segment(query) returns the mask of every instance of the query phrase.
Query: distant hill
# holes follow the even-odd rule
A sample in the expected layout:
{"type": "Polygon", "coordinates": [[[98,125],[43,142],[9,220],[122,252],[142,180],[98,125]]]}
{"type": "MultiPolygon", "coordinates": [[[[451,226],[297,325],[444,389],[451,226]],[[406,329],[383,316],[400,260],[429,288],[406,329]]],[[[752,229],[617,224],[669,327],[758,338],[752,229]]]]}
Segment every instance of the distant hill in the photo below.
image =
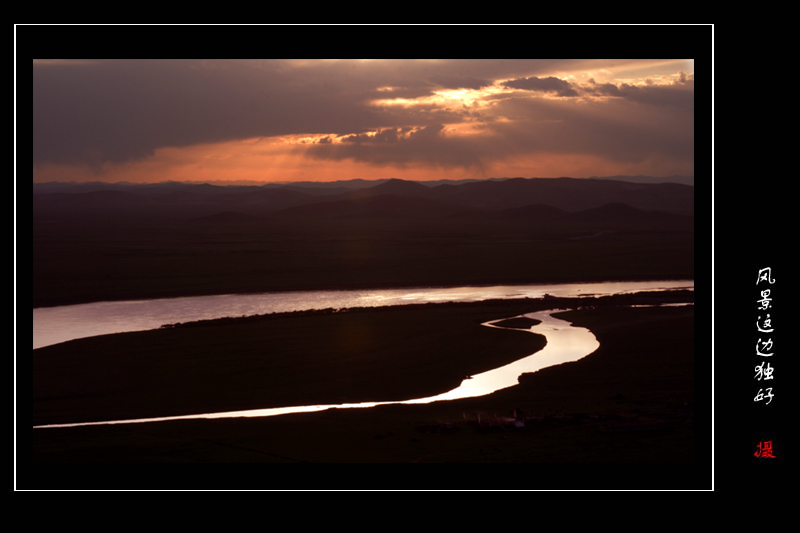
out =
{"type": "Polygon", "coordinates": [[[195,218],[188,221],[194,225],[214,227],[223,226],[227,227],[232,226],[262,222],[263,218],[238,212],[227,211],[212,215],[195,218]]]}
{"type": "MultiPolygon", "coordinates": [[[[345,203],[388,196],[429,201],[427,204],[407,202],[402,206],[396,198],[394,209],[404,213],[440,209],[442,215],[456,213],[455,207],[479,211],[496,211],[497,216],[529,218],[537,216],[530,206],[543,206],[571,213],[599,208],[608,204],[624,204],[641,211],[654,211],[691,216],[694,211],[694,187],[676,183],[644,183],[599,179],[553,178],[512,178],[503,180],[488,180],[447,183],[431,186],[416,182],[394,179],[371,182],[353,180],[349,187],[330,187],[324,195],[296,185],[260,187],[248,185],[226,186],[170,182],[158,184],[34,184],[34,216],[90,216],[97,214],[175,218],[195,218],[230,212],[262,216],[295,208],[311,217],[317,208],[321,214],[338,210],[363,209],[363,205],[345,203]]],[[[352,212],[340,216],[354,216],[352,212]]]]}
{"type": "Polygon", "coordinates": [[[417,221],[437,219],[466,211],[463,207],[445,202],[431,199],[390,194],[369,195],[294,207],[278,212],[273,215],[277,220],[298,220],[313,221],[336,220],[397,220],[412,219],[417,221]]]}
{"type": "Polygon", "coordinates": [[[692,215],[694,210],[694,187],[673,183],[647,184],[609,180],[598,180],[567,178],[512,178],[505,180],[489,180],[452,184],[445,184],[429,187],[420,183],[401,180],[388,180],[371,187],[358,189],[327,197],[328,201],[381,196],[387,194],[442,201],[473,209],[486,210],[501,210],[519,208],[530,205],[545,205],[572,212],[599,207],[611,203],[624,203],[643,210],[657,210],[679,214],[692,215]]]}
{"type": "Polygon", "coordinates": [[[599,179],[621,181],[625,181],[637,183],[676,183],[685,185],[694,186],[694,176],[687,176],[675,175],[663,177],[657,177],[637,175],[638,176],[619,175],[621,176],[610,176],[600,177],[594,176],[587,179],[599,179]]]}
{"type": "Polygon", "coordinates": [[[265,188],[278,188],[285,187],[307,189],[334,189],[344,191],[373,187],[384,182],[389,181],[388,179],[366,180],[362,179],[353,179],[351,180],[341,180],[325,182],[317,181],[276,182],[263,183],[261,186],[265,188]]]}
{"type": "Polygon", "coordinates": [[[440,186],[431,189],[431,198],[443,199],[469,207],[487,209],[509,209],[535,204],[547,205],[571,212],[598,207],[610,203],[625,203],[637,208],[647,210],[658,210],[689,215],[693,213],[694,199],[694,187],[677,184],[639,184],[609,180],[597,180],[566,178],[515,178],[503,181],[489,181],[469,183],[458,186],[440,186]]]}
{"type": "Polygon", "coordinates": [[[694,187],[677,183],[639,183],[617,180],[558,178],[512,178],[428,185],[402,180],[383,180],[313,190],[302,187],[170,183],[141,185],[125,184],[68,184],[35,186],[33,197],[33,307],[104,300],[254,292],[399,287],[484,285],[644,279],[688,279],[694,276],[694,187]]]}
{"type": "Polygon", "coordinates": [[[392,195],[418,197],[425,197],[429,195],[430,189],[418,182],[408,181],[396,179],[392,179],[371,187],[360,189],[351,193],[351,196],[356,197],[388,195],[392,195]]]}
{"type": "Polygon", "coordinates": [[[586,225],[594,230],[615,231],[689,231],[693,229],[694,219],[690,216],[654,211],[645,211],[620,203],[612,203],[596,208],[574,213],[569,216],[569,221],[574,224],[586,225]]]}
{"type": "Polygon", "coordinates": [[[524,223],[540,223],[556,221],[562,219],[569,214],[565,211],[555,207],[539,204],[527,205],[520,207],[501,210],[492,212],[490,216],[491,220],[500,220],[509,222],[524,223]]]}
{"type": "Polygon", "coordinates": [[[63,191],[33,194],[33,207],[34,217],[67,217],[84,218],[100,215],[115,215],[119,217],[144,217],[168,219],[193,219],[210,216],[223,212],[231,211],[256,216],[261,216],[298,205],[310,205],[325,198],[289,189],[267,189],[248,187],[222,187],[207,185],[183,185],[165,184],[161,186],[143,186],[122,190],[95,190],[87,192],[81,187],[78,192],[68,193],[63,191]]]}

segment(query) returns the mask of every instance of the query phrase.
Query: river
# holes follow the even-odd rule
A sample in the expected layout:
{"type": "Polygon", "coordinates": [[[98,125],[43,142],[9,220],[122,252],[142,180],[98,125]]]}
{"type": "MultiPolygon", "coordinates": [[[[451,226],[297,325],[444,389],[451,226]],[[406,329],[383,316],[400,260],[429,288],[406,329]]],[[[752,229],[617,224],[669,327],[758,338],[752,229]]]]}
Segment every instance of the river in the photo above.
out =
{"type": "MultiPolygon", "coordinates": [[[[64,317],[66,323],[75,324],[94,316],[106,317],[102,312],[114,311],[112,320],[104,320],[103,328],[111,329],[124,320],[125,312],[146,312],[150,303],[155,308],[155,316],[130,318],[135,322],[134,329],[151,329],[162,324],[198,319],[198,313],[206,313],[201,318],[217,318],[223,316],[239,316],[244,309],[260,309],[248,314],[303,309],[390,305],[438,301],[475,301],[494,298],[540,297],[546,293],[556,296],[593,296],[645,290],[660,290],[693,287],[693,281],[554,285],[537,285],[533,286],[365,291],[338,291],[334,293],[290,293],[190,298],[136,302],[105,303],[70,306],[81,320],[67,312],[53,313],[58,308],[48,308],[47,318],[64,317]],[[298,296],[293,308],[287,301],[292,295],[298,296]],[[201,311],[202,303],[210,303],[209,307],[201,311]],[[322,307],[297,307],[317,304],[322,307]],[[179,310],[189,310],[189,314],[181,314],[179,310]]],[[[313,405],[130,420],[36,426],[42,428],[150,422],[204,418],[261,417],[325,410],[332,408],[364,408],[387,404],[416,404],[486,395],[497,390],[516,385],[519,375],[554,365],[578,360],[600,347],[598,341],[588,329],[573,326],[568,322],[551,316],[559,310],[547,310],[522,315],[542,322],[525,330],[546,336],[547,344],[542,350],[502,367],[469,377],[453,390],[431,397],[391,402],[368,402],[347,404],[313,405]]],[[[90,324],[86,329],[60,333],[61,337],[77,338],[98,330],[90,324]]],[[[483,324],[488,327],[500,327],[495,324],[509,317],[503,317],[483,324]]],[[[39,325],[45,332],[59,329],[53,323],[46,327],[39,325]]],[[[36,326],[34,326],[34,343],[36,347],[36,326]]]]}
{"type": "Polygon", "coordinates": [[[229,317],[330,308],[372,307],[437,302],[469,302],[491,299],[540,298],[546,294],[559,297],[599,296],[649,290],[693,288],[693,280],[649,281],[553,284],[510,286],[393,289],[373,290],[280,292],[276,293],[242,294],[90,303],[77,305],[37,308],[33,310],[33,349],[78,338],[114,333],[154,329],[166,324],[229,317]]]}
{"type": "MultiPolygon", "coordinates": [[[[577,360],[591,353],[599,347],[599,343],[591,332],[585,328],[572,326],[569,322],[550,316],[561,310],[548,310],[520,315],[525,317],[540,320],[539,324],[523,330],[545,335],[547,343],[543,349],[524,358],[498,368],[475,375],[463,380],[460,386],[447,392],[434,396],[403,401],[371,402],[299,406],[177,416],[82,423],[76,423],[33,426],[38,428],[75,427],[79,426],[153,422],[205,418],[267,417],[284,414],[310,412],[336,408],[365,408],[391,404],[418,404],[480,396],[517,384],[519,375],[554,365],[577,360]]],[[[494,324],[506,319],[499,319],[482,324],[488,327],[501,327],[494,324]]]]}

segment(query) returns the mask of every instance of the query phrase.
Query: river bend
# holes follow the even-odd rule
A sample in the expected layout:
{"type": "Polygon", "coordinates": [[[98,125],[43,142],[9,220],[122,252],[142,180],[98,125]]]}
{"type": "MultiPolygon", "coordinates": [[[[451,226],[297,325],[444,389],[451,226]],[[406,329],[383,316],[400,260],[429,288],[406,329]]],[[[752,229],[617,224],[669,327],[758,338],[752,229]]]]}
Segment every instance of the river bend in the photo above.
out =
{"type": "MultiPolygon", "coordinates": [[[[370,402],[299,406],[177,416],[81,423],[60,424],[33,426],[37,428],[48,428],[169,421],[179,420],[248,417],[265,417],[286,414],[319,411],[335,408],[364,408],[392,404],[419,404],[487,395],[498,390],[516,385],[521,374],[532,372],[554,365],[577,360],[593,352],[599,347],[599,343],[591,332],[585,328],[572,326],[569,322],[551,316],[562,310],[547,310],[521,315],[528,318],[540,320],[538,324],[523,331],[545,335],[547,343],[544,348],[526,357],[501,367],[464,379],[459,387],[439,395],[402,401],[370,402]]],[[[484,323],[486,327],[501,327],[494,324],[507,319],[503,318],[484,323]]]]}

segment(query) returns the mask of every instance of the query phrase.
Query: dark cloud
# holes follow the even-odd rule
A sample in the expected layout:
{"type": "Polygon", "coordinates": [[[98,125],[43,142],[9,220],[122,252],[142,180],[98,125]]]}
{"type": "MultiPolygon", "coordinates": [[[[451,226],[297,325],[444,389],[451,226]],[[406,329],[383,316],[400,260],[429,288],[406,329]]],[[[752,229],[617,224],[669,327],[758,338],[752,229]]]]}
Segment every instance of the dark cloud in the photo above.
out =
{"type": "Polygon", "coordinates": [[[503,82],[502,86],[530,91],[551,93],[561,97],[595,96],[624,98],[634,102],[652,105],[665,105],[679,108],[689,111],[693,111],[694,92],[694,81],[684,72],[680,72],[677,79],[671,84],[656,84],[640,85],[604,83],[598,84],[591,78],[588,83],[583,85],[573,84],[561,79],[552,76],[543,78],[536,77],[520,78],[503,82]]]}
{"type": "Polygon", "coordinates": [[[218,62],[153,60],[141,61],[126,60],[84,64],[33,66],[33,128],[34,162],[122,162],[149,156],[157,148],[171,146],[176,147],[254,137],[293,134],[343,134],[382,126],[378,111],[363,104],[371,88],[356,77],[348,79],[340,73],[291,67],[279,62],[222,61],[218,62]]]}
{"type": "Polygon", "coordinates": [[[633,85],[625,83],[615,85],[610,83],[598,84],[592,79],[580,88],[582,94],[593,96],[602,96],[623,98],[636,103],[659,106],[667,106],[680,109],[692,113],[694,109],[694,80],[687,76],[685,72],[680,72],[677,79],[671,84],[661,84],[633,85]]]}
{"type": "Polygon", "coordinates": [[[590,79],[588,86],[583,88],[583,93],[599,96],[606,96],[621,97],[622,93],[617,85],[610,83],[597,84],[594,79],[590,79]]]}
{"type": "Polygon", "coordinates": [[[346,137],[342,143],[330,144],[315,144],[304,151],[307,155],[316,159],[339,160],[347,159],[382,166],[388,165],[404,168],[411,165],[431,165],[445,168],[456,167],[472,168],[481,167],[483,152],[473,144],[474,139],[468,139],[447,136],[444,132],[445,126],[441,124],[434,124],[407,132],[400,129],[391,128],[382,130],[375,135],[355,135],[346,137]]]}
{"type": "Polygon", "coordinates": [[[578,96],[578,92],[574,89],[570,83],[564,80],[552,76],[543,78],[536,77],[532,77],[509,80],[501,84],[506,87],[534,91],[553,93],[561,97],[574,97],[578,96]]]}
{"type": "Polygon", "coordinates": [[[385,128],[372,135],[366,133],[346,136],[342,140],[343,142],[354,143],[389,143],[398,142],[399,136],[405,129],[399,128],[385,128]]]}
{"type": "Polygon", "coordinates": [[[693,80],[685,80],[682,82],[678,82],[671,85],[657,85],[635,86],[624,84],[620,86],[620,92],[623,97],[631,101],[644,104],[660,106],[667,106],[680,109],[689,112],[694,112],[694,84],[693,80]]]}

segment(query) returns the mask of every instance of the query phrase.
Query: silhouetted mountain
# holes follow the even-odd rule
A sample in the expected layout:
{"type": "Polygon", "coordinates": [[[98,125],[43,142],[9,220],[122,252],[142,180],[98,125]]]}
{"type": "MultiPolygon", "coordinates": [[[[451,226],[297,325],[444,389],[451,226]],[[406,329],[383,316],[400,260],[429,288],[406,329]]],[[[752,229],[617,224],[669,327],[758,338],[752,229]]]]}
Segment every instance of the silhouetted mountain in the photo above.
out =
{"type": "Polygon", "coordinates": [[[587,179],[596,179],[620,181],[624,181],[638,183],[648,183],[652,184],[657,183],[675,183],[694,186],[694,176],[689,176],[675,175],[664,177],[657,177],[638,175],[634,176],[624,175],[619,175],[615,176],[608,176],[600,177],[594,176],[587,179]]]}
{"type": "Polygon", "coordinates": [[[276,219],[289,220],[354,220],[358,219],[365,220],[437,219],[457,212],[464,211],[462,207],[445,202],[421,198],[387,194],[378,196],[369,195],[360,197],[293,207],[274,214],[276,219]]]}
{"type": "Polygon", "coordinates": [[[594,230],[618,231],[688,231],[693,229],[693,217],[657,211],[646,211],[634,208],[629,205],[620,203],[612,203],[596,208],[583,211],[569,215],[568,219],[571,223],[583,225],[594,230]]]}
{"type": "Polygon", "coordinates": [[[355,179],[350,180],[341,180],[325,182],[309,181],[284,182],[266,183],[261,186],[265,188],[281,188],[283,187],[307,189],[334,189],[342,191],[373,187],[388,180],[384,179],[373,180],[355,179]]]}
{"type": "Polygon", "coordinates": [[[74,217],[85,218],[98,215],[135,216],[175,219],[180,218],[195,218],[214,215],[222,211],[233,211],[259,216],[299,205],[307,205],[322,201],[326,198],[287,189],[263,189],[256,187],[235,187],[231,188],[208,185],[163,184],[163,186],[151,188],[145,187],[128,190],[105,190],[71,193],[62,192],[33,194],[34,216],[46,218],[61,217],[74,217]]]}
{"type": "Polygon", "coordinates": [[[61,192],[49,194],[34,194],[33,199],[33,211],[34,219],[70,218],[74,216],[89,217],[97,215],[121,215],[146,213],[150,208],[151,201],[148,197],[133,193],[114,190],[103,190],[99,191],[85,192],[72,194],[61,192]]]}
{"type": "Polygon", "coordinates": [[[494,212],[491,218],[495,220],[500,220],[519,223],[551,223],[561,219],[569,214],[565,211],[558,208],[546,205],[537,204],[535,205],[527,205],[517,208],[506,209],[494,212]]]}
{"type": "Polygon", "coordinates": [[[624,203],[643,210],[657,210],[685,214],[693,214],[694,189],[690,186],[671,183],[647,184],[618,181],[565,178],[512,178],[505,180],[490,180],[453,184],[444,184],[433,187],[428,187],[416,182],[394,179],[382,182],[373,187],[364,188],[329,197],[330,201],[379,196],[387,194],[444,201],[473,209],[486,210],[500,210],[520,208],[530,205],[546,205],[570,212],[574,212],[599,207],[609,203],[624,203]]]}
{"type": "Polygon", "coordinates": [[[118,184],[66,184],[63,188],[53,184],[41,184],[34,196],[34,215],[45,217],[91,216],[100,214],[114,216],[141,216],[165,218],[196,218],[228,211],[260,216],[306,205],[305,217],[313,217],[313,210],[320,209],[320,219],[339,209],[339,216],[353,216],[357,210],[368,208],[345,202],[388,196],[429,201],[425,204],[413,202],[391,207],[401,213],[440,209],[440,216],[458,213],[454,206],[477,211],[496,211],[499,218],[537,221],[560,215],[555,211],[546,216],[539,205],[571,213],[599,208],[607,204],[625,204],[642,211],[661,211],[674,214],[693,215],[694,187],[673,183],[648,184],[609,180],[562,178],[511,178],[429,186],[416,182],[392,179],[370,182],[355,180],[361,188],[347,189],[327,188],[327,194],[312,194],[294,186],[278,187],[226,186],[172,182],[146,185],[118,184]],[[335,201],[341,204],[326,207],[335,201]],[[367,188],[365,183],[376,183],[367,188]]]}
{"type": "Polygon", "coordinates": [[[69,205],[82,207],[105,206],[115,207],[129,205],[144,205],[149,203],[148,197],[133,193],[114,190],[103,190],[101,191],[82,192],[73,194],[62,192],[50,194],[44,194],[34,195],[34,205],[48,206],[69,205]]]}
{"type": "Polygon", "coordinates": [[[249,191],[245,193],[234,193],[218,197],[217,205],[222,206],[251,214],[261,215],[279,211],[291,207],[326,201],[327,198],[290,189],[260,189],[255,191],[249,191]]]}
{"type": "Polygon", "coordinates": [[[360,189],[352,192],[349,196],[353,198],[373,197],[377,196],[390,195],[416,197],[430,197],[431,189],[419,183],[415,182],[397,179],[391,179],[372,187],[360,189]]]}
{"type": "Polygon", "coordinates": [[[640,219],[647,214],[643,211],[626,204],[617,202],[603,205],[603,206],[574,213],[570,217],[572,220],[588,222],[625,222],[640,219]]]}
{"type": "Polygon", "coordinates": [[[496,210],[468,208],[464,207],[459,211],[447,216],[449,220],[474,221],[511,224],[519,225],[544,224],[550,225],[568,215],[566,211],[551,206],[536,204],[516,208],[496,210]]]}
{"type": "Polygon", "coordinates": [[[432,189],[432,198],[443,199],[469,207],[485,209],[511,209],[533,204],[543,204],[572,212],[598,207],[613,202],[625,203],[641,209],[656,210],[686,214],[693,214],[694,188],[686,185],[668,183],[656,184],[642,184],[618,181],[565,178],[515,178],[503,181],[488,181],[469,183],[457,186],[440,186],[432,189]]]}
{"type": "Polygon", "coordinates": [[[320,196],[330,196],[343,194],[351,190],[345,187],[317,187],[297,185],[284,185],[277,187],[263,187],[266,189],[285,190],[294,191],[309,195],[320,196]]]}
{"type": "Polygon", "coordinates": [[[257,216],[231,211],[226,211],[217,214],[195,218],[189,221],[192,225],[199,226],[205,225],[208,226],[231,226],[244,225],[263,222],[263,218],[257,216]]]}
{"type": "Polygon", "coordinates": [[[118,186],[89,191],[67,187],[51,193],[34,193],[34,306],[105,300],[266,291],[536,283],[628,279],[692,278],[694,270],[693,187],[677,184],[641,184],[607,179],[515,179],[443,184],[433,187],[397,180],[374,183],[372,187],[330,195],[309,194],[292,188],[185,184],[181,183],[118,186]]]}

